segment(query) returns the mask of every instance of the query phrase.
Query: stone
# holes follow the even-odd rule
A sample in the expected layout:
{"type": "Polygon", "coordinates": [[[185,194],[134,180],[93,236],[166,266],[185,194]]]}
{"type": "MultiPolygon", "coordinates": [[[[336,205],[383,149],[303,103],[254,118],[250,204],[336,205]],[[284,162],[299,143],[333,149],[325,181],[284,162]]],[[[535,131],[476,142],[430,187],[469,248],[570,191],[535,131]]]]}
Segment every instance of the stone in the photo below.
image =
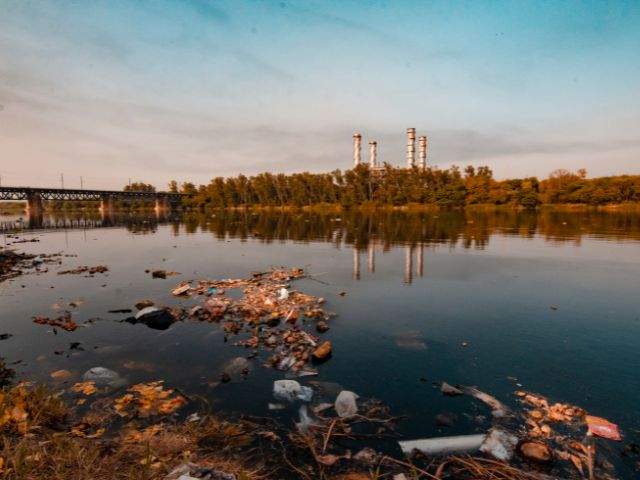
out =
{"type": "Polygon", "coordinates": [[[150,307],[154,305],[154,302],[150,300],[143,300],[136,303],[135,306],[136,309],[141,310],[147,307],[150,307]]]}
{"type": "Polygon", "coordinates": [[[327,322],[321,320],[316,323],[316,329],[319,333],[323,333],[329,330],[330,328],[327,322]]]}
{"type": "Polygon", "coordinates": [[[90,381],[94,382],[96,386],[102,386],[119,387],[126,384],[126,380],[120,376],[117,372],[103,367],[98,366],[90,369],[83,374],[82,378],[84,382],[90,381]]]}
{"type": "Polygon", "coordinates": [[[458,417],[454,414],[446,412],[439,414],[435,416],[435,422],[437,426],[448,427],[453,426],[458,417]]]}
{"type": "Polygon", "coordinates": [[[353,459],[359,462],[369,465],[373,465],[377,463],[378,455],[376,451],[369,447],[365,447],[354,455],[353,459]]]}
{"type": "Polygon", "coordinates": [[[55,371],[50,374],[51,378],[58,380],[62,380],[71,377],[72,373],[67,370],[62,369],[62,370],[55,371]]]}
{"type": "Polygon", "coordinates": [[[528,441],[520,443],[519,450],[523,457],[536,462],[545,463],[549,462],[552,458],[551,451],[548,446],[540,442],[528,441]]]}
{"type": "Polygon", "coordinates": [[[159,308],[152,306],[141,309],[136,315],[131,323],[144,323],[147,327],[158,330],[166,330],[175,322],[175,318],[171,314],[167,308],[159,308]]]}
{"type": "Polygon", "coordinates": [[[330,357],[332,353],[332,344],[328,341],[324,341],[319,347],[314,350],[313,355],[314,360],[324,360],[330,357]]]}

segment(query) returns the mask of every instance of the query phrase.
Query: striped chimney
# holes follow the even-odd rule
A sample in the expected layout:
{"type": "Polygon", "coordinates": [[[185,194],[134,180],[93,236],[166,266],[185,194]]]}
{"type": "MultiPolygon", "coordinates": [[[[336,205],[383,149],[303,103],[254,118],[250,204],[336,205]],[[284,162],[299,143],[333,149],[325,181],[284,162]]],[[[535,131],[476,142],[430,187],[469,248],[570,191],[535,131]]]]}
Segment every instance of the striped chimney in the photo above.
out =
{"type": "Polygon", "coordinates": [[[407,128],[407,150],[406,154],[407,162],[407,168],[412,168],[415,163],[415,146],[416,132],[415,128],[407,128]]]}
{"type": "Polygon", "coordinates": [[[419,139],[419,165],[420,169],[424,170],[426,168],[427,148],[427,137],[422,135],[419,139]]]}
{"type": "Polygon", "coordinates": [[[353,157],[354,167],[356,167],[360,165],[361,161],[361,135],[357,132],[353,134],[353,157]]]}

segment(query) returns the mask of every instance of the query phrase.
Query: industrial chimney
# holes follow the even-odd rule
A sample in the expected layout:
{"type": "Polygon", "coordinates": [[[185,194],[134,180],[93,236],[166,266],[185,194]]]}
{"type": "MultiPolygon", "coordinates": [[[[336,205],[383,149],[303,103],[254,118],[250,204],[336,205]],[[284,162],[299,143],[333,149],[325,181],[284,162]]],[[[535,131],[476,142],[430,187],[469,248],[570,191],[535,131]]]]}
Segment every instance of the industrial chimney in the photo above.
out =
{"type": "Polygon", "coordinates": [[[353,134],[353,157],[354,167],[358,167],[361,162],[361,135],[357,132],[353,134]]]}
{"type": "Polygon", "coordinates": [[[424,170],[426,168],[427,148],[427,137],[422,135],[419,139],[419,165],[420,169],[424,170]]]}
{"type": "Polygon", "coordinates": [[[412,168],[415,163],[415,144],[416,132],[415,128],[407,128],[407,156],[406,154],[407,160],[407,168],[412,168]]]}
{"type": "Polygon", "coordinates": [[[377,142],[374,140],[370,141],[369,140],[370,158],[370,168],[374,170],[377,166],[377,142]]]}

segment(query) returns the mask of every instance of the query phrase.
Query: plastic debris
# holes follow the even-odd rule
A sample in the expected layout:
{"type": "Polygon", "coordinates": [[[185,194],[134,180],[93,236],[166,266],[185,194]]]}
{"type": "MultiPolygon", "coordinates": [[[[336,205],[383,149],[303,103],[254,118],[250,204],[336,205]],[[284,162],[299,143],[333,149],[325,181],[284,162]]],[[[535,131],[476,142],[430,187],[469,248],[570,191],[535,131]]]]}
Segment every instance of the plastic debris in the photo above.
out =
{"type": "Polygon", "coordinates": [[[441,388],[441,392],[445,395],[450,396],[454,396],[463,395],[463,391],[451,385],[446,382],[442,382],[441,388]]]}
{"type": "Polygon", "coordinates": [[[518,442],[518,438],[514,435],[500,429],[492,428],[486,437],[479,450],[484,453],[490,454],[495,458],[502,461],[507,461],[511,459],[514,453],[515,448],[518,442]]]}
{"type": "Polygon", "coordinates": [[[357,402],[358,395],[353,392],[349,391],[343,390],[338,395],[335,401],[334,406],[336,412],[340,418],[347,418],[356,415],[358,411],[357,402]]]}
{"type": "Polygon", "coordinates": [[[279,301],[286,300],[289,298],[289,291],[285,288],[280,288],[280,290],[278,290],[278,299],[279,301]]]}
{"type": "Polygon", "coordinates": [[[296,423],[296,428],[302,433],[306,433],[309,431],[309,427],[316,424],[316,423],[311,417],[308,412],[307,405],[303,403],[300,407],[298,412],[300,421],[296,423]]]}
{"type": "Polygon", "coordinates": [[[481,401],[489,406],[492,410],[492,415],[497,418],[503,417],[509,414],[509,409],[507,407],[494,397],[488,394],[481,391],[474,387],[464,387],[463,390],[464,393],[473,397],[481,401]]]}
{"type": "Polygon", "coordinates": [[[278,380],[273,383],[273,393],[275,398],[286,401],[293,402],[297,400],[308,402],[310,401],[313,395],[313,390],[309,387],[301,386],[300,383],[294,380],[278,380]]]}
{"type": "Polygon", "coordinates": [[[401,449],[405,455],[409,455],[415,450],[427,455],[432,456],[453,453],[460,453],[476,451],[480,448],[486,438],[486,434],[475,434],[471,435],[465,435],[401,441],[398,442],[401,449]]]}
{"type": "Polygon", "coordinates": [[[587,424],[589,434],[616,441],[621,441],[622,439],[617,425],[601,417],[586,415],[585,420],[587,424]]]}

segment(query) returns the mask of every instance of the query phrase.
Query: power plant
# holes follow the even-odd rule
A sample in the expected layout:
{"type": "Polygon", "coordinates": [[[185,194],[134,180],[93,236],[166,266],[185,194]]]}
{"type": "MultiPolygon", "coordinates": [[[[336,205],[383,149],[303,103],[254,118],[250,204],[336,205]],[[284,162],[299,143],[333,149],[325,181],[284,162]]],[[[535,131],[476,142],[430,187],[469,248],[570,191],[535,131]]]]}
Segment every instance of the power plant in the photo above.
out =
{"type": "MultiPolygon", "coordinates": [[[[416,129],[412,127],[406,129],[407,146],[406,147],[406,168],[411,169],[416,166],[416,150],[415,146],[416,140],[416,129]]],[[[428,141],[427,136],[420,136],[418,141],[419,153],[419,157],[417,167],[423,170],[427,167],[427,163],[428,141]]],[[[368,142],[369,148],[369,159],[368,166],[373,171],[381,171],[383,167],[378,161],[377,152],[377,140],[371,140],[368,142]]],[[[356,131],[353,135],[353,164],[354,168],[362,164],[361,147],[362,149],[362,135],[356,131]]]]}

